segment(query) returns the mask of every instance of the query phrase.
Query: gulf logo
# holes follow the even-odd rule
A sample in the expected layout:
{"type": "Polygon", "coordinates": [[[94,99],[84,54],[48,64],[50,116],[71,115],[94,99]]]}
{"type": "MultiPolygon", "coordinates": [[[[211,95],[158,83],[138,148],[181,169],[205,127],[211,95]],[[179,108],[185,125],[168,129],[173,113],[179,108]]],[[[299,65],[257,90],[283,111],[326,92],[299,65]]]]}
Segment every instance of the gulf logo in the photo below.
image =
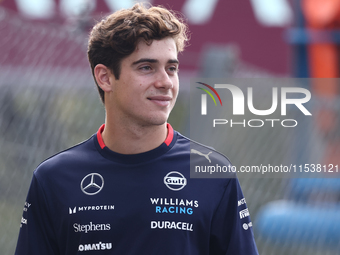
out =
{"type": "Polygon", "coordinates": [[[170,190],[177,191],[182,189],[186,186],[187,182],[187,180],[184,176],[184,175],[176,171],[171,171],[173,172],[169,172],[164,178],[164,183],[170,190]]]}

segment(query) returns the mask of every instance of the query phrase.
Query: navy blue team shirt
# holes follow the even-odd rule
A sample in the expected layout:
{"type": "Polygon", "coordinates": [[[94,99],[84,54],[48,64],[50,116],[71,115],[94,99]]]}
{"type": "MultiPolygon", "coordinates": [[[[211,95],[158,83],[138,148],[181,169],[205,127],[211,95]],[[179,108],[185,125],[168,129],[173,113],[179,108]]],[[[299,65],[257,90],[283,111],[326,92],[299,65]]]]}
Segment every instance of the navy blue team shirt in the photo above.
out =
{"type": "Polygon", "coordinates": [[[223,255],[249,255],[258,254],[255,243],[248,209],[237,178],[217,179],[208,179],[190,178],[190,147],[201,153],[192,155],[192,160],[206,160],[202,154],[209,155],[211,161],[218,160],[220,164],[230,165],[228,159],[210,148],[194,142],[177,132],[168,124],[168,137],[158,148],[141,154],[127,155],[115,153],[105,146],[101,136],[104,125],[88,140],[48,159],[38,166],[34,173],[22,216],[19,237],[15,254],[19,255],[96,254],[181,255],[223,255]]]}

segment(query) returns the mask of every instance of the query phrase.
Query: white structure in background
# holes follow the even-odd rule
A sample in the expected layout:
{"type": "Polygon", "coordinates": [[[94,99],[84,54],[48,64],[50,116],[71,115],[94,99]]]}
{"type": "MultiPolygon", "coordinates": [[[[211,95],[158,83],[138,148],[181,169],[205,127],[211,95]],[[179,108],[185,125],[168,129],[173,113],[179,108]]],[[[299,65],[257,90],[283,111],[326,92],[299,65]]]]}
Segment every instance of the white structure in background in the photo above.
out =
{"type": "Polygon", "coordinates": [[[15,0],[18,9],[21,14],[29,18],[39,19],[43,19],[52,17],[54,15],[56,7],[56,4],[54,0],[15,0]]]}
{"type": "MultiPolygon", "coordinates": [[[[253,9],[255,16],[259,23],[265,26],[286,26],[290,24],[293,18],[293,12],[288,0],[249,0],[253,9]]],[[[213,17],[217,5],[220,0],[184,0],[182,11],[187,18],[190,24],[202,25],[208,22],[213,17]]],[[[38,19],[43,19],[52,17],[56,12],[56,4],[55,0],[15,0],[19,11],[26,17],[38,19]]],[[[89,13],[95,9],[97,2],[96,0],[61,0],[60,5],[61,12],[66,16],[76,16],[83,12],[85,8],[89,13]]],[[[124,8],[129,8],[136,2],[148,2],[152,3],[152,0],[147,1],[143,0],[138,1],[132,0],[104,0],[111,12],[124,8]]]]}
{"type": "Polygon", "coordinates": [[[194,24],[198,25],[207,23],[211,18],[214,14],[215,8],[219,0],[187,0],[184,5],[182,9],[183,14],[188,18],[190,24],[194,24]]]}
{"type": "Polygon", "coordinates": [[[138,1],[134,0],[123,0],[125,1],[119,0],[105,0],[106,3],[110,10],[113,12],[117,10],[128,8],[132,7],[136,2],[147,2],[151,3],[153,1],[143,0],[145,1],[141,0],[138,1]]]}
{"type": "MultiPolygon", "coordinates": [[[[287,0],[250,0],[255,16],[259,23],[265,26],[286,26],[292,21],[293,17],[293,13],[292,9],[287,0]]],[[[195,24],[197,25],[204,24],[210,20],[214,14],[215,10],[218,0],[187,0],[184,5],[182,10],[186,17],[188,17],[190,24],[195,24]]]]}
{"type": "Polygon", "coordinates": [[[61,13],[67,17],[77,16],[80,15],[85,12],[91,12],[95,9],[96,5],[96,1],[90,0],[71,0],[73,1],[67,0],[61,0],[60,3],[60,7],[61,13]]]}
{"type": "Polygon", "coordinates": [[[288,25],[292,22],[293,18],[293,12],[291,7],[287,0],[250,0],[253,8],[256,19],[264,26],[270,26],[283,27],[288,25]]]}

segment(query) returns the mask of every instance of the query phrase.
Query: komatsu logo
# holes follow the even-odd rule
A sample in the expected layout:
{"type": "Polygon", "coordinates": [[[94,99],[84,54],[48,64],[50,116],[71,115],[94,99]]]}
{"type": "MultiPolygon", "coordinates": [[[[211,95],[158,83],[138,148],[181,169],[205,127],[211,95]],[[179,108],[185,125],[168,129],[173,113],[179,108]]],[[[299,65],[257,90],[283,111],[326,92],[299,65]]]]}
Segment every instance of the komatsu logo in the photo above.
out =
{"type": "Polygon", "coordinates": [[[171,171],[173,172],[169,172],[164,178],[164,184],[170,189],[174,191],[177,191],[182,189],[186,186],[187,182],[186,178],[180,173],[176,171],[171,171]]]}
{"type": "Polygon", "coordinates": [[[98,242],[100,243],[87,244],[83,244],[79,245],[78,250],[79,251],[85,251],[102,250],[108,250],[112,249],[112,243],[108,243],[98,242]]]}

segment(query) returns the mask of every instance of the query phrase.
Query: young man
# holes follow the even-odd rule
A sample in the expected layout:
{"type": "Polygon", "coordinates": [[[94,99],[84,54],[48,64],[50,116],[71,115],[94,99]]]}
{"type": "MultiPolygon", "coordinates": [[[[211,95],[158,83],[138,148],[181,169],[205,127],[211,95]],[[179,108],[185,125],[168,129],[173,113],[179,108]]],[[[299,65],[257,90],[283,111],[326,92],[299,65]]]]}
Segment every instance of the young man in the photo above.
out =
{"type": "Polygon", "coordinates": [[[237,178],[223,179],[190,179],[190,151],[194,150],[193,160],[197,163],[207,160],[203,155],[209,155],[208,160],[228,165],[229,161],[219,153],[189,140],[173,130],[167,120],[177,98],[179,84],[177,52],[182,51],[186,40],[186,26],[167,10],[159,7],[146,8],[137,4],[133,8],[116,12],[97,24],[90,35],[88,55],[94,77],[106,111],[105,124],[88,140],[50,158],[36,168],[25,205],[16,253],[17,255],[30,254],[38,255],[55,254],[146,254],[196,255],[221,254],[258,254],[254,240],[249,214],[237,178]]]}

